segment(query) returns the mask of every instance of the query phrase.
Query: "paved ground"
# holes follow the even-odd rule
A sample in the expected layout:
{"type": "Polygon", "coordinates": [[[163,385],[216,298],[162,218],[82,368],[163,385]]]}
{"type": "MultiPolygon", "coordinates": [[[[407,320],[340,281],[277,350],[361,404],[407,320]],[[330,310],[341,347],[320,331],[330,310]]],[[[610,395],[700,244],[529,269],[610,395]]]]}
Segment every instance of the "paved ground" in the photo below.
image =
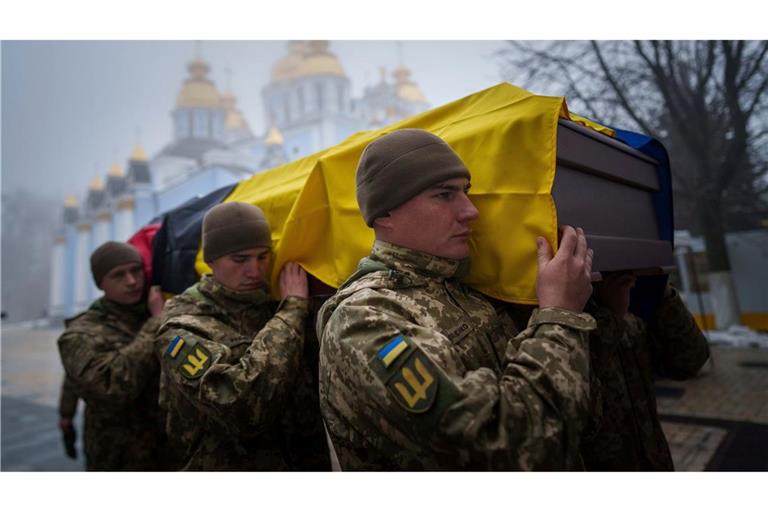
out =
{"type": "MultiPolygon", "coordinates": [[[[83,469],[82,455],[78,460],[68,459],[64,454],[60,433],[57,428],[58,414],[58,396],[63,373],[56,348],[56,341],[60,330],[23,329],[3,326],[0,353],[2,375],[0,405],[0,470],[5,471],[79,471],[83,469]]],[[[82,433],[82,403],[78,416],[78,433],[82,433]]],[[[82,443],[78,439],[78,449],[82,450],[82,443]]]]}
{"type": "MultiPolygon", "coordinates": [[[[657,384],[659,410],[678,470],[768,470],[768,350],[712,346],[713,361],[706,366],[698,378],[687,382],[660,380],[657,384]]],[[[2,364],[1,441],[2,445],[0,467],[3,471],[82,471],[82,459],[73,461],[65,457],[57,427],[57,403],[62,371],[55,346],[58,330],[35,330],[3,327],[1,352],[2,364]]]]}
{"type": "Polygon", "coordinates": [[[695,380],[684,382],[662,380],[657,382],[657,399],[663,427],[671,447],[676,468],[680,470],[768,470],[768,350],[712,346],[712,357],[695,380]]]}

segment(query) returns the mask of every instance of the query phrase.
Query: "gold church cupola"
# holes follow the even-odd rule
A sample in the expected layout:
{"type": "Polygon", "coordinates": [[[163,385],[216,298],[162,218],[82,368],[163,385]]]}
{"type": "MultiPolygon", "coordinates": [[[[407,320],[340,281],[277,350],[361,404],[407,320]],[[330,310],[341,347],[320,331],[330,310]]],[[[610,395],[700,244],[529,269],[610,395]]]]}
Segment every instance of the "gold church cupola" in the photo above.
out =
{"type": "Polygon", "coordinates": [[[403,65],[401,65],[394,69],[392,74],[395,79],[395,85],[398,97],[409,102],[417,102],[426,103],[427,101],[421,90],[416,83],[410,80],[411,73],[410,69],[403,65]]]}
{"type": "Polygon", "coordinates": [[[324,40],[315,41],[293,41],[289,43],[287,56],[275,63],[272,69],[272,81],[284,81],[313,76],[326,75],[332,75],[347,78],[345,73],[335,54],[329,51],[329,42],[324,40]]]}
{"type": "Polygon", "coordinates": [[[176,108],[218,108],[220,105],[220,95],[212,81],[207,77],[210,70],[209,64],[200,58],[195,58],[187,66],[190,76],[185,81],[177,96],[176,103],[176,108]]]}

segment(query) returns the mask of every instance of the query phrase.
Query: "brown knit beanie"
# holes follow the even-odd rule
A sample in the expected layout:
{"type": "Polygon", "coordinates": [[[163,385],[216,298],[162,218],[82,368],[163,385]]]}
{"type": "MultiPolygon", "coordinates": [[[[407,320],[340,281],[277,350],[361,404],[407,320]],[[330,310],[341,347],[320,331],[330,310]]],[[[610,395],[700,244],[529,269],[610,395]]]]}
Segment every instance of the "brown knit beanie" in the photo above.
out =
{"type": "Polygon", "coordinates": [[[91,269],[94,281],[97,287],[101,289],[101,282],[108,272],[117,266],[128,263],[136,263],[143,264],[143,258],[136,248],[130,244],[116,241],[109,241],[99,246],[91,255],[90,260],[91,269]]]}
{"type": "Polygon", "coordinates": [[[470,173],[457,154],[439,137],[427,131],[418,129],[401,129],[380,137],[369,144],[364,150],[359,162],[356,175],[356,190],[358,204],[367,225],[372,227],[375,219],[386,214],[426,189],[443,181],[460,177],[470,178],[470,173]]]}
{"type": "Polygon", "coordinates": [[[241,202],[227,202],[218,205],[209,210],[204,217],[202,229],[203,257],[206,262],[210,262],[218,258],[238,251],[262,247],[272,247],[270,227],[261,209],[254,205],[241,202]]]}

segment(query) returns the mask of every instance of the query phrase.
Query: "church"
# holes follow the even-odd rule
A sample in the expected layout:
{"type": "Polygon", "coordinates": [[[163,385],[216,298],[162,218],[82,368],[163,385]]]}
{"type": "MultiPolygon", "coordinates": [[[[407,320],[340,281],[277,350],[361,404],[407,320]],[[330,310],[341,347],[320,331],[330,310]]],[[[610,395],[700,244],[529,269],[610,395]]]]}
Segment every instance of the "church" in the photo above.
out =
{"type": "Polygon", "coordinates": [[[260,90],[264,108],[263,129],[258,136],[238,108],[236,96],[230,91],[220,91],[209,77],[210,64],[197,56],[187,66],[188,76],[181,85],[171,114],[173,127],[172,138],[157,154],[149,158],[139,143],[134,147],[124,167],[115,162],[104,177],[95,177],[81,196],[72,195],[65,199],[61,225],[56,234],[51,257],[50,318],[60,319],[80,312],[101,295],[91,279],[89,257],[94,248],[109,240],[125,241],[137,230],[156,217],[194,197],[200,197],[222,187],[336,144],[358,131],[379,128],[427,110],[430,106],[406,66],[400,65],[389,73],[382,67],[379,82],[364,89],[361,97],[352,97],[351,83],[328,41],[292,41],[287,43],[286,55],[272,65],[270,82],[260,90]]]}

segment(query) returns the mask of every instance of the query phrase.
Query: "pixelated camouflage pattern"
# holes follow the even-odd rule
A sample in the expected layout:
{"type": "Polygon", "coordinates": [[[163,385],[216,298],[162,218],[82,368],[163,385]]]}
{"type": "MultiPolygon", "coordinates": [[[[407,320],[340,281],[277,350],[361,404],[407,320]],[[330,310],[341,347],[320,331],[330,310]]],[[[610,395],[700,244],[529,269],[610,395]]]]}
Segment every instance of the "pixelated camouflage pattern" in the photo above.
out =
{"type": "Polygon", "coordinates": [[[591,383],[593,394],[593,419],[585,432],[581,452],[587,470],[674,470],[673,463],[668,444],[658,418],[653,374],[676,379],[684,379],[694,377],[710,355],[707,341],[675,290],[668,286],[662,302],[656,312],[654,324],[650,326],[631,313],[622,320],[610,310],[600,305],[594,296],[587,307],[597,321],[597,329],[590,335],[591,383]]]}
{"type": "Polygon", "coordinates": [[[157,404],[158,394],[159,368],[153,352],[153,342],[158,319],[150,317],[144,303],[132,306],[119,305],[103,298],[94,302],[87,311],[68,321],[64,332],[58,340],[59,353],[65,370],[70,399],[78,396],[85,401],[84,447],[87,470],[152,470],[167,469],[165,460],[160,454],[164,443],[163,422],[161,412],[157,404]]]}
{"type": "Polygon", "coordinates": [[[581,467],[578,452],[579,437],[589,413],[587,332],[595,326],[591,316],[550,308],[535,311],[526,329],[518,334],[510,318],[499,316],[487,299],[453,279],[459,263],[376,241],[369,260],[382,263],[389,269],[370,272],[338,291],[319,311],[317,329],[321,339],[320,360],[320,405],[342,469],[351,470],[531,469],[568,469],[581,467]],[[368,363],[386,343],[399,335],[407,336],[435,365],[440,380],[434,405],[425,413],[411,413],[396,402],[368,363]]]}
{"type": "Polygon", "coordinates": [[[161,405],[167,412],[166,430],[178,453],[185,459],[185,470],[330,470],[328,448],[323,430],[316,390],[317,386],[308,362],[311,358],[304,350],[317,350],[317,344],[304,344],[308,300],[294,297],[287,297],[280,307],[263,291],[245,293],[228,290],[207,274],[199,283],[168,302],[156,344],[162,367],[161,388],[161,405]],[[212,354],[212,364],[199,379],[186,378],[165,352],[169,344],[176,336],[202,344],[212,354]]]}

